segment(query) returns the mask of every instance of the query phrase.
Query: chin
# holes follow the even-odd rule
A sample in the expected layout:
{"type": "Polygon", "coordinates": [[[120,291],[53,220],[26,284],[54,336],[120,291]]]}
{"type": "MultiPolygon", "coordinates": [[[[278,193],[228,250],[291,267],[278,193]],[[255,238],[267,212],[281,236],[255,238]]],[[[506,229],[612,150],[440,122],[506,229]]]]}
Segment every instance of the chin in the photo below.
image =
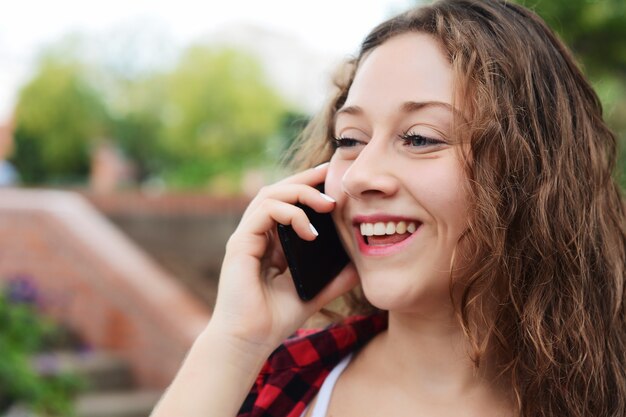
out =
{"type": "Polygon", "coordinates": [[[368,301],[375,307],[381,310],[393,311],[398,310],[404,310],[414,308],[416,304],[419,304],[418,297],[417,298],[410,296],[406,289],[394,288],[393,284],[370,283],[369,285],[366,283],[362,282],[363,293],[368,301]]]}
{"type": "Polygon", "coordinates": [[[449,286],[446,282],[444,285],[418,286],[407,286],[405,280],[395,281],[387,276],[385,280],[384,276],[377,279],[372,279],[375,277],[361,277],[361,285],[366,299],[375,307],[381,310],[401,312],[410,312],[428,315],[434,313],[439,314],[443,309],[448,310],[451,306],[449,286]]]}

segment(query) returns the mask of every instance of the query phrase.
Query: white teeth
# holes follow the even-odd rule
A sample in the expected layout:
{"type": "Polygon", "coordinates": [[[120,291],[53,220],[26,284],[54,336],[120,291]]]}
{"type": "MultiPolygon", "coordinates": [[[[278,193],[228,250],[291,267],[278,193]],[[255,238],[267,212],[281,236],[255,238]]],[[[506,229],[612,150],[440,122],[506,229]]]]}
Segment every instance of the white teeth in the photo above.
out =
{"type": "Polygon", "coordinates": [[[413,233],[417,230],[417,226],[415,222],[408,222],[402,221],[395,223],[397,222],[391,222],[363,223],[360,224],[360,231],[363,236],[379,236],[396,234],[413,233]]]}
{"type": "Polygon", "coordinates": [[[361,231],[361,234],[364,236],[370,236],[374,235],[374,228],[373,224],[369,223],[361,223],[360,227],[361,231]]]}
{"type": "Polygon", "coordinates": [[[379,222],[374,224],[374,235],[380,236],[381,235],[385,235],[386,233],[386,227],[385,223],[379,222]]]}

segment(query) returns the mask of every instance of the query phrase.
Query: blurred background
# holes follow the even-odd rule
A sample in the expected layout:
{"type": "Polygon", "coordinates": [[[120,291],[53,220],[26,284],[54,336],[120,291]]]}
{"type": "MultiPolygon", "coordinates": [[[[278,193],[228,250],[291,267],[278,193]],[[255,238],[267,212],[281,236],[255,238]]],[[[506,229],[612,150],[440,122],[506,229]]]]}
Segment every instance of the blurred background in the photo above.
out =
{"type": "MultiPolygon", "coordinates": [[[[198,2],[187,0],[90,1],[60,0],[53,2],[22,0],[0,12],[0,280],[5,284],[0,303],[0,415],[22,415],[25,408],[41,415],[116,416],[145,416],[175,372],[189,346],[210,317],[224,245],[250,198],[261,186],[283,176],[279,158],[323,102],[330,87],[330,77],[339,62],[357,52],[360,41],[377,23],[415,4],[415,0],[329,1],[306,2],[266,1],[198,2]]],[[[538,12],[574,51],[601,98],[606,117],[622,144],[616,177],[626,186],[626,5],[622,0],[519,0],[538,12]]]]}

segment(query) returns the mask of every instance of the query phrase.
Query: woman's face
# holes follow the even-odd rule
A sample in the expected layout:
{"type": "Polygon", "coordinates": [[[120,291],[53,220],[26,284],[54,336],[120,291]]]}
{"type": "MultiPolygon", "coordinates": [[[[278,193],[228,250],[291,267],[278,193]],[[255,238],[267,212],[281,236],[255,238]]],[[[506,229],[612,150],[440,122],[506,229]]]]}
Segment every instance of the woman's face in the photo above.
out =
{"type": "Polygon", "coordinates": [[[453,75],[450,65],[435,40],[427,34],[409,33],[392,38],[373,50],[362,60],[344,106],[337,113],[334,126],[337,149],[332,157],[326,182],[326,193],[337,199],[337,207],[333,214],[341,238],[357,268],[366,297],[374,306],[388,310],[415,311],[450,309],[449,291],[451,259],[458,239],[465,227],[467,201],[464,192],[465,179],[452,133],[453,104],[453,75]]]}

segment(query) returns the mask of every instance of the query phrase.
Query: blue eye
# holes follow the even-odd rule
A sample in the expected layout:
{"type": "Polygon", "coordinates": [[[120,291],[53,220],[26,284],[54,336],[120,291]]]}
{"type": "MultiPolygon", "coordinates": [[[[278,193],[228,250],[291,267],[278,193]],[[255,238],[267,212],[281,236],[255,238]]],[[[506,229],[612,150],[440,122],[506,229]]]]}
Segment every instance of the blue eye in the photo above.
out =
{"type": "Polygon", "coordinates": [[[359,141],[355,139],[344,137],[334,137],[332,141],[333,146],[335,149],[343,147],[353,147],[359,144],[359,141]]]}
{"type": "Polygon", "coordinates": [[[413,134],[406,132],[399,136],[406,146],[421,147],[437,145],[442,145],[446,143],[445,141],[438,139],[431,138],[427,137],[417,134],[413,134]]]}

